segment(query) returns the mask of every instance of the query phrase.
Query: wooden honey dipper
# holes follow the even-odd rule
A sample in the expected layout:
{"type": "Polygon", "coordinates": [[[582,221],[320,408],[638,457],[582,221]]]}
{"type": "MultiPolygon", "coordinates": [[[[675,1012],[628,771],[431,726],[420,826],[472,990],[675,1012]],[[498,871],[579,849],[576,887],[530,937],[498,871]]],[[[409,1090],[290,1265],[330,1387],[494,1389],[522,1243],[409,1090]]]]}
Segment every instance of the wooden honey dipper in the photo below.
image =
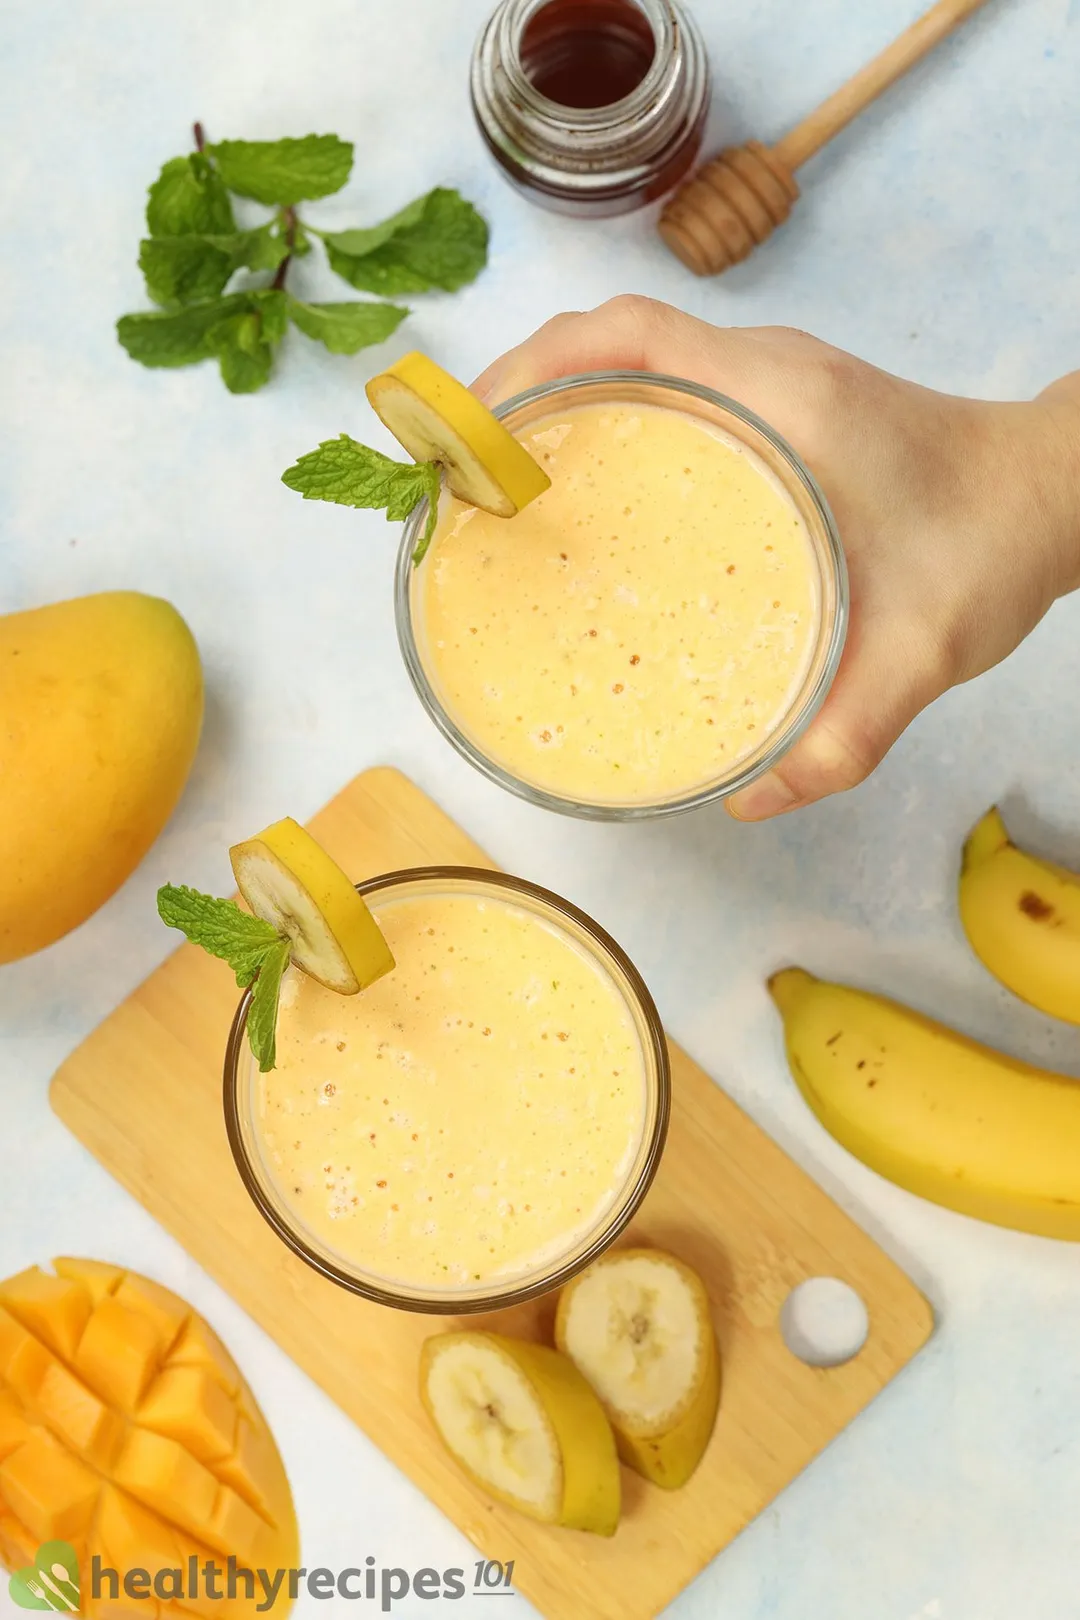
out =
{"type": "Polygon", "coordinates": [[[718,274],[743,259],[785,221],[800,193],[793,173],[987,0],[937,0],[936,4],[822,104],[771,148],[755,141],[722,150],[677,191],[663,209],[657,229],[667,245],[692,271],[701,276],[718,274]]]}

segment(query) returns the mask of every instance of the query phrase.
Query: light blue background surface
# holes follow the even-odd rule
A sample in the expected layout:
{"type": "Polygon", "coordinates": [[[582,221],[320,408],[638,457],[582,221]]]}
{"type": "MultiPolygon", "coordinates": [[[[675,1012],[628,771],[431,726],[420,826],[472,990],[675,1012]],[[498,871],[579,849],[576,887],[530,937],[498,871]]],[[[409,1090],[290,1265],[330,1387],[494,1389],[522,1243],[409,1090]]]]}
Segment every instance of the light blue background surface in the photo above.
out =
{"type": "MultiPolygon", "coordinates": [[[[748,264],[714,284],[695,281],[659,245],[650,215],[584,226],[536,212],[500,182],[472,129],[465,93],[468,54],[488,0],[191,1],[188,5],[5,3],[0,14],[4,209],[0,458],[0,605],[7,610],[118,585],[164,594],[186,614],[202,646],[210,692],[205,740],[181,810],[135,876],[85,927],[48,952],[0,972],[0,1274],[72,1249],[126,1261],[176,1287],[207,1312],[237,1353],[278,1435],[295,1488],[309,1564],[471,1565],[472,1548],[50,1116],[45,1088],[56,1063],[173,947],[154,914],[154,888],[167,878],[227,892],[226,845],[284,812],[307,817],[362,766],[389,761],[410,772],[504,864],[567,893],[609,925],[642,966],[672,1032],[910,1271],[934,1302],[941,1326],[929,1349],[671,1608],[679,1620],[1072,1620],[1080,1614],[1080,1274],[1076,1249],[984,1227],[910,1198],[849,1159],[808,1116],[787,1075],[764,974],[790,959],[901,996],[1023,1056],[1080,1074],[1080,1036],[1011,1001],[970,957],[954,917],[954,871],[961,835],[990,801],[1003,798],[1018,834],[1080,865],[1080,598],[1060,605],[1007,665],[933,706],[862,790],[772,826],[740,828],[719,812],[621,830],[546,818],[485,783],[450,752],[423,717],[398,659],[389,604],[395,532],[378,516],[301,503],[278,480],[295,455],[343,429],[380,443],[361,386],[377,365],[416,345],[467,377],[551,313],[636,289],[723,323],[795,323],[924,383],[985,396],[1025,397],[1080,361],[1080,9],[1075,0],[990,0],[987,10],[803,173],[805,195],[791,223],[748,264]],[[349,190],[307,211],[324,226],[374,222],[435,182],[459,185],[492,221],[491,265],[475,288],[425,300],[386,348],[345,360],[290,334],[273,385],[250,399],[228,397],[211,366],[158,374],[135,367],[114,342],[114,318],[146,304],[135,260],[144,191],[163,159],[184,150],[195,116],[218,138],[334,130],[358,143],[349,190]]],[[[711,140],[777,136],[913,18],[918,0],[697,0],[717,79],[711,140]]],[[[301,294],[347,297],[312,257],[294,271],[301,294]]],[[[449,1606],[408,1602],[398,1613],[486,1614],[471,1598],[449,1606]]]]}

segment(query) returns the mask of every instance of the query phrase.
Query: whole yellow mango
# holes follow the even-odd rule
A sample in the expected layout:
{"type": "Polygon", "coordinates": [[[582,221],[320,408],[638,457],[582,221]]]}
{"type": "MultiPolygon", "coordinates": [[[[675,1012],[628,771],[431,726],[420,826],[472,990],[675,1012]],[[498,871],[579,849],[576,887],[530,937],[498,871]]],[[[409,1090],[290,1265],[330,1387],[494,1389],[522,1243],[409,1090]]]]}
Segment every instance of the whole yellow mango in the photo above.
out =
{"type": "Polygon", "coordinates": [[[182,791],[196,751],[203,715],[203,682],[197,646],[185,622],[168,602],[135,592],[102,593],[0,617],[0,965],[46,947],[87,919],[129,876],[163,828],[182,791]]]}
{"type": "Polygon", "coordinates": [[[294,1569],[299,1561],[297,1524],[287,1476],[265,1419],[231,1357],[208,1324],[184,1301],[152,1280],[98,1260],[57,1258],[54,1275],[34,1266],[0,1284],[0,1563],[26,1582],[40,1583],[37,1566],[56,1574],[56,1555],[70,1559],[67,1598],[82,1573],[81,1614],[97,1620],[154,1620],[166,1614],[193,1612],[207,1620],[248,1620],[258,1612],[283,1620],[293,1604],[287,1576],[270,1592],[257,1573],[294,1569]],[[141,1601],[124,1586],[129,1575],[143,1582],[141,1601]],[[252,1571],[229,1591],[229,1568],[252,1571]]]}

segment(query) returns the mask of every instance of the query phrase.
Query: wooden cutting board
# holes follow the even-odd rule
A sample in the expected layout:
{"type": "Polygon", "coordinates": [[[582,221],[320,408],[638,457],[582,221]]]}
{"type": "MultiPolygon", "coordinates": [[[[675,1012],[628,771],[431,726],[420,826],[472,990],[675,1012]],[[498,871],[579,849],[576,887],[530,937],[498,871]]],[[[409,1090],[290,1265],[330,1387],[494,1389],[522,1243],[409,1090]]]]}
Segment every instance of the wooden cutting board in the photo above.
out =
{"type": "MultiPolygon", "coordinates": [[[[399,1312],[362,1301],[320,1277],[285,1249],[251,1204],[231,1160],[222,1118],[221,1059],[238,992],[227,967],[184,944],[66,1060],[52,1082],[51,1100],[58,1115],[106,1166],[490,1559],[514,1560],[514,1586],[551,1620],[648,1620],[663,1607],[778,1494],[917,1352],[932,1331],[931,1309],[909,1279],[855,1223],[679,1049],[672,1044],[673,1113],[664,1164],[626,1240],[668,1246],[700,1270],[713,1300],[724,1371],[720,1416],[709,1451],[689,1485],[667,1494],[624,1469],[625,1514],[611,1541],[541,1525],[489,1501],[462,1477],[437,1443],[417,1397],[416,1378],[420,1341],[454,1321],[399,1312]],[[869,1308],[870,1332],[865,1348],[848,1364],[828,1370],[806,1366],[786,1348],[777,1325],[780,1308],[793,1285],[815,1275],[840,1277],[856,1289],[869,1308]]],[[[358,777],[311,821],[313,832],[357,882],[386,870],[433,863],[493,865],[456,825],[399,772],[378,768],[358,777]]],[[[553,1305],[542,1301],[489,1319],[501,1330],[528,1335],[548,1330],[553,1305]]]]}

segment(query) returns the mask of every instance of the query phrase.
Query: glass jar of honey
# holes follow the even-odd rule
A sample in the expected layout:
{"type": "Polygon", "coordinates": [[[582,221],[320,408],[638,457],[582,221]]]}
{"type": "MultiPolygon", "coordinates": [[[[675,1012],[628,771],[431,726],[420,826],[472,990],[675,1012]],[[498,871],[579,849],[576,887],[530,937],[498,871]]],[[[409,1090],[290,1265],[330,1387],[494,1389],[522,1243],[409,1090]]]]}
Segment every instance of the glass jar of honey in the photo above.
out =
{"type": "Polygon", "coordinates": [[[710,98],[708,63],[699,30],[679,0],[501,0],[482,32],[474,52],[471,74],[472,102],[479,128],[492,154],[515,186],[534,202],[563,213],[596,217],[628,212],[664,195],[684,178],[699,151],[710,98]]]}

